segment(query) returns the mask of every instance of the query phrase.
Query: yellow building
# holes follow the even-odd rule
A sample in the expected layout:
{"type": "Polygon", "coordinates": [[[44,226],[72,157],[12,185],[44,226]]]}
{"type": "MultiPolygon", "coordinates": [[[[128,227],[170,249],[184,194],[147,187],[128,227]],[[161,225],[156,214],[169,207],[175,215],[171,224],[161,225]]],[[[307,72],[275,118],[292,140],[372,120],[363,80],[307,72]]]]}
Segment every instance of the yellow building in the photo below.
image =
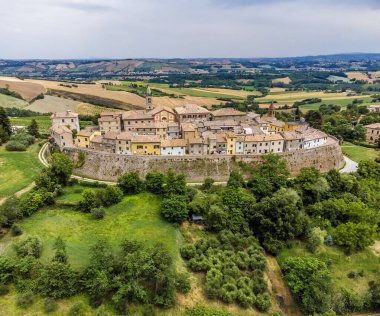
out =
{"type": "Polygon", "coordinates": [[[224,135],[227,142],[226,151],[228,155],[235,155],[236,153],[236,139],[237,137],[232,133],[228,133],[224,135]]]}
{"type": "Polygon", "coordinates": [[[196,125],[193,125],[195,124],[188,122],[184,122],[186,123],[181,123],[182,138],[186,140],[198,138],[198,135],[196,125]]]}
{"type": "Polygon", "coordinates": [[[79,132],[78,131],[76,142],[77,146],[81,148],[89,148],[90,146],[90,142],[94,136],[98,136],[102,134],[99,132],[92,132],[87,130],[83,130],[79,132]]]}
{"type": "Polygon", "coordinates": [[[285,125],[284,131],[293,131],[301,127],[302,127],[303,124],[300,122],[286,122],[285,125]]]}
{"type": "Polygon", "coordinates": [[[141,136],[136,136],[132,138],[131,143],[132,154],[135,155],[160,155],[161,153],[161,141],[160,136],[156,135],[139,135],[141,136]]]}
{"type": "Polygon", "coordinates": [[[286,131],[285,130],[286,123],[285,123],[281,121],[275,121],[270,123],[270,128],[276,132],[277,133],[286,131]]]}

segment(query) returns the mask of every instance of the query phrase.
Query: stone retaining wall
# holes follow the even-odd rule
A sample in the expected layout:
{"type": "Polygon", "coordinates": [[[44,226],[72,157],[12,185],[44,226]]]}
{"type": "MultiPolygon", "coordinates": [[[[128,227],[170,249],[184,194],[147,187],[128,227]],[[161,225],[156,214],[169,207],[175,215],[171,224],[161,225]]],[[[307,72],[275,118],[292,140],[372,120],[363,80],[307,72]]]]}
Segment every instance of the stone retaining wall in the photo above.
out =
{"type": "MultiPolygon", "coordinates": [[[[230,171],[236,168],[241,169],[242,162],[252,166],[256,166],[262,161],[262,155],[238,155],[234,156],[222,155],[192,156],[128,156],[75,148],[65,148],[65,153],[71,157],[75,163],[78,159],[78,155],[80,151],[85,153],[85,162],[83,166],[75,170],[75,173],[81,176],[95,179],[113,181],[117,179],[122,173],[133,171],[138,171],[143,178],[149,171],[156,171],[165,172],[171,168],[176,172],[185,174],[189,182],[202,182],[206,177],[210,177],[217,181],[227,181],[229,176],[230,171]]],[[[301,150],[293,152],[280,153],[279,155],[287,161],[289,169],[292,175],[296,175],[302,167],[314,167],[318,169],[322,172],[326,172],[333,168],[338,169],[344,167],[344,161],[341,149],[337,140],[330,138],[327,144],[318,148],[301,150]]]]}

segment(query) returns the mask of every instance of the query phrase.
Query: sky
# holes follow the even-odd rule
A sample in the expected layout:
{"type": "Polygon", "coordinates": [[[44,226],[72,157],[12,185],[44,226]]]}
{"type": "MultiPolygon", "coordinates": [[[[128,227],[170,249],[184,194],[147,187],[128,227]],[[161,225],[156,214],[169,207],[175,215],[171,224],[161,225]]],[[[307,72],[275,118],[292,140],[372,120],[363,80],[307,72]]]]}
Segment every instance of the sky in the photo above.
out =
{"type": "Polygon", "coordinates": [[[4,59],[133,58],[190,58],[227,57],[231,58],[256,57],[282,57],[357,52],[380,52],[380,0],[12,0],[0,0],[0,58],[4,59]]]}

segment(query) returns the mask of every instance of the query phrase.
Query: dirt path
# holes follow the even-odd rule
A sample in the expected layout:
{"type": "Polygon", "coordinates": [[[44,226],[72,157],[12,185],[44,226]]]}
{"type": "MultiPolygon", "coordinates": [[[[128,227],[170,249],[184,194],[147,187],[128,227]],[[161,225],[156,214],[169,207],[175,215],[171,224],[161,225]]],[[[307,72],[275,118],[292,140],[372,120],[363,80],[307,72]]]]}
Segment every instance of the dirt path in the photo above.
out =
{"type": "Polygon", "coordinates": [[[283,276],[281,270],[275,257],[267,256],[267,262],[268,268],[267,275],[269,279],[272,286],[272,294],[277,298],[278,304],[282,311],[284,315],[289,315],[302,316],[302,313],[298,310],[288,287],[283,280],[283,276]]]}
{"type": "MultiPolygon", "coordinates": [[[[26,193],[30,191],[35,187],[35,183],[33,182],[31,183],[27,186],[22,189],[14,194],[17,197],[19,197],[25,193],[26,193]]],[[[1,205],[5,202],[7,198],[4,198],[0,199],[0,205],[1,205]]]]}

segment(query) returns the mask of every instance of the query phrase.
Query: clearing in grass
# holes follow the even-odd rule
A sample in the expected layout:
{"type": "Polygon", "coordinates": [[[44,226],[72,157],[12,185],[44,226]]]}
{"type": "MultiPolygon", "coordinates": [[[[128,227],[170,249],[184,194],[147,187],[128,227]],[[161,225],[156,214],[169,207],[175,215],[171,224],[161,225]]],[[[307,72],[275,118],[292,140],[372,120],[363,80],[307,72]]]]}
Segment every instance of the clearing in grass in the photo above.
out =
{"type": "Polygon", "coordinates": [[[9,152],[5,150],[4,145],[0,147],[0,200],[3,198],[8,197],[14,194],[30,184],[42,168],[42,163],[41,165],[38,159],[38,153],[40,148],[37,143],[28,148],[26,152],[9,152]]]}
{"type": "Polygon", "coordinates": [[[348,157],[356,162],[359,162],[363,160],[367,160],[369,159],[373,160],[377,158],[380,158],[380,151],[379,149],[363,147],[364,146],[359,146],[349,142],[344,142],[341,147],[343,151],[344,155],[348,156],[348,157]]]}

